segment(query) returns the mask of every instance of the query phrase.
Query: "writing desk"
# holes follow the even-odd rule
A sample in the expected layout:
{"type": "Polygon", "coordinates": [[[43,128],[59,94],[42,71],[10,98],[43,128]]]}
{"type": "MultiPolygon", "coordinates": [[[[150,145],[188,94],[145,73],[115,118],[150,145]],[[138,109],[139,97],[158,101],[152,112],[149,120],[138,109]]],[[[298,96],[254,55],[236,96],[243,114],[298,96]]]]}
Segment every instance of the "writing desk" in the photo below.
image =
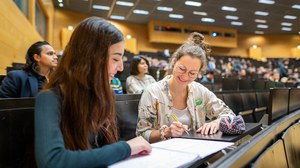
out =
{"type": "Polygon", "coordinates": [[[253,135],[260,131],[261,129],[262,124],[260,123],[245,123],[245,127],[246,129],[242,134],[238,135],[225,135],[221,132],[219,130],[216,134],[210,135],[205,135],[199,134],[194,131],[190,131],[189,134],[189,135],[185,133],[180,137],[183,138],[199,139],[206,140],[220,141],[231,142],[235,142],[247,135],[253,135]]]}

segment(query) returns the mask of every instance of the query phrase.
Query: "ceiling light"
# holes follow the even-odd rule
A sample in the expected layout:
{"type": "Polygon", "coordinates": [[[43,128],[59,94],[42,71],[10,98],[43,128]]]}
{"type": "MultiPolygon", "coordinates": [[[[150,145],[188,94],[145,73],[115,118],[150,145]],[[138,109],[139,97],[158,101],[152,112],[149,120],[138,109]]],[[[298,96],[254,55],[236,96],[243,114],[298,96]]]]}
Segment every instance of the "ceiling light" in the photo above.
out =
{"type": "Polygon", "coordinates": [[[127,39],[131,39],[133,37],[129,34],[127,35],[126,36],[127,39]]]}
{"type": "Polygon", "coordinates": [[[232,21],[231,24],[233,25],[242,26],[244,24],[242,22],[232,21]]]}
{"type": "Polygon", "coordinates": [[[204,12],[193,11],[193,14],[196,15],[207,16],[207,14],[208,13],[204,12]]]}
{"type": "Polygon", "coordinates": [[[293,29],[289,27],[282,27],[281,30],[286,31],[291,31],[293,29]]]}
{"type": "Polygon", "coordinates": [[[259,11],[255,11],[255,15],[266,16],[270,14],[267,12],[259,11]]]}
{"type": "Polygon", "coordinates": [[[134,5],[135,4],[131,2],[121,1],[117,1],[116,4],[122,6],[126,6],[130,7],[134,5]]]}
{"type": "Polygon", "coordinates": [[[62,3],[64,1],[62,0],[58,0],[59,3],[62,3]]]}
{"type": "Polygon", "coordinates": [[[264,32],[262,31],[255,31],[255,34],[264,34],[264,32]]]}
{"type": "Polygon", "coordinates": [[[64,6],[63,3],[59,3],[59,7],[63,7],[64,6]]]}
{"type": "Polygon", "coordinates": [[[172,18],[180,19],[184,18],[184,16],[179,14],[169,14],[169,17],[172,18]]]}
{"type": "Polygon", "coordinates": [[[169,7],[159,6],[158,5],[157,10],[164,11],[168,11],[169,12],[173,11],[173,8],[169,7]]]}
{"type": "Polygon", "coordinates": [[[300,45],[297,45],[297,49],[300,49],[300,45]]]}
{"type": "Polygon", "coordinates": [[[284,22],[282,22],[281,25],[284,26],[292,26],[292,23],[284,22]]]}
{"type": "Polygon", "coordinates": [[[202,5],[200,2],[190,1],[185,1],[185,5],[193,6],[197,6],[198,7],[202,5]]]}
{"type": "Polygon", "coordinates": [[[286,15],[285,14],[284,19],[289,19],[293,20],[297,18],[298,17],[290,15],[286,15]]]}
{"type": "Polygon", "coordinates": [[[97,5],[93,5],[92,8],[95,9],[104,10],[108,10],[111,8],[107,6],[97,5]]]}
{"type": "Polygon", "coordinates": [[[276,2],[272,0],[260,0],[257,2],[265,4],[274,4],[276,2]]]}
{"type": "Polygon", "coordinates": [[[230,11],[234,12],[238,10],[234,7],[224,6],[223,5],[221,9],[226,11],[230,11]]]}
{"type": "Polygon", "coordinates": [[[147,15],[150,13],[148,11],[144,10],[135,9],[134,11],[133,9],[133,13],[138,14],[147,15]]]}
{"type": "Polygon", "coordinates": [[[201,21],[204,22],[215,22],[215,19],[211,18],[202,18],[201,21]]]}
{"type": "Polygon", "coordinates": [[[266,20],[259,19],[255,19],[255,22],[260,23],[266,23],[266,20]]]}
{"type": "Polygon", "coordinates": [[[291,7],[295,9],[300,9],[300,5],[298,4],[296,4],[291,7]]]}
{"type": "Polygon", "coordinates": [[[111,19],[120,20],[125,20],[125,17],[124,16],[112,15],[110,17],[111,19]]]}
{"type": "Polygon", "coordinates": [[[261,28],[265,29],[268,28],[268,25],[259,24],[258,23],[257,28],[261,28]]]}
{"type": "Polygon", "coordinates": [[[226,15],[225,18],[231,20],[238,20],[239,18],[240,17],[230,15],[226,15]]]}
{"type": "Polygon", "coordinates": [[[66,29],[70,30],[74,30],[74,27],[70,25],[66,27],[68,28],[66,29]]]}

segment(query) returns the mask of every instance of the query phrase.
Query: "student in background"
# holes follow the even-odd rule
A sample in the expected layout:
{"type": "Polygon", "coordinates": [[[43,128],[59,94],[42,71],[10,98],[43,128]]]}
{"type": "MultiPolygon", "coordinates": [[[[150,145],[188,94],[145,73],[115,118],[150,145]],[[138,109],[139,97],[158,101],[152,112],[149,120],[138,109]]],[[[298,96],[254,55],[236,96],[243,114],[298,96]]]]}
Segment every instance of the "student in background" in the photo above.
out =
{"type": "Polygon", "coordinates": [[[148,154],[151,150],[151,145],[140,136],[126,142],[122,141],[117,142],[118,138],[114,97],[114,94],[110,87],[110,82],[116,73],[123,70],[122,57],[124,53],[124,41],[123,34],[114,26],[110,23],[97,17],[90,17],[81,22],[74,31],[67,46],[56,70],[50,77],[49,83],[45,86],[45,90],[38,95],[36,99],[35,112],[35,154],[38,167],[104,167],[136,154],[148,154]]]}
{"type": "Polygon", "coordinates": [[[123,90],[121,82],[117,77],[114,77],[111,81],[110,85],[112,89],[115,93],[116,94],[123,94],[123,90]]]}
{"type": "Polygon", "coordinates": [[[49,43],[45,41],[38,41],[30,46],[27,52],[26,57],[26,64],[23,70],[15,70],[8,72],[7,76],[4,78],[0,87],[0,98],[7,98],[28,97],[33,97],[43,88],[44,84],[48,82],[48,76],[53,70],[57,66],[58,60],[57,62],[57,57],[55,51],[49,43]]]}
{"type": "Polygon", "coordinates": [[[135,56],[132,58],[130,75],[126,80],[126,87],[127,93],[135,94],[139,94],[143,92],[143,91],[149,84],[154,83],[156,82],[154,78],[151,76],[146,73],[148,73],[149,63],[147,59],[145,57],[141,56],[135,56]]]}
{"type": "Polygon", "coordinates": [[[189,38],[173,55],[173,62],[172,60],[173,70],[172,75],[170,75],[158,82],[150,85],[143,93],[139,105],[139,112],[137,128],[137,135],[141,135],[151,143],[167,139],[173,137],[180,137],[184,132],[190,128],[202,134],[215,134],[219,129],[219,125],[221,118],[230,115],[234,115],[231,109],[226,106],[223,101],[217,98],[215,94],[199,83],[194,81],[197,77],[200,70],[206,70],[207,58],[210,52],[210,46],[204,42],[204,38],[203,35],[193,32],[189,38]],[[171,116],[171,114],[175,114],[180,122],[176,122],[171,116]],[[213,121],[206,123],[205,119],[207,117],[213,121]]]}

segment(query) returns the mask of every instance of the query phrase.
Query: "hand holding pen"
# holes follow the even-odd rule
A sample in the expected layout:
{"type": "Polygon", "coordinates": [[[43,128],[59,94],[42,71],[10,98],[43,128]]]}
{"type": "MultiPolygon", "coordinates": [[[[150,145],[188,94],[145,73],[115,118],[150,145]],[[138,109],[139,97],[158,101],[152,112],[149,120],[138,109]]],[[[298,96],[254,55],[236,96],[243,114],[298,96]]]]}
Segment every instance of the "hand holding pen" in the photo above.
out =
{"type": "MultiPolygon", "coordinates": [[[[171,127],[172,129],[172,125],[177,126],[175,127],[180,128],[181,131],[182,129],[188,134],[189,134],[188,131],[188,126],[181,123],[174,114],[171,114],[171,116],[174,120],[176,122],[172,123],[171,127]]],[[[177,128],[176,131],[173,132],[177,135],[177,133],[180,137],[182,134],[182,133],[180,130],[179,132],[177,128]]],[[[172,136],[175,136],[173,134],[172,132],[172,136]]]]}

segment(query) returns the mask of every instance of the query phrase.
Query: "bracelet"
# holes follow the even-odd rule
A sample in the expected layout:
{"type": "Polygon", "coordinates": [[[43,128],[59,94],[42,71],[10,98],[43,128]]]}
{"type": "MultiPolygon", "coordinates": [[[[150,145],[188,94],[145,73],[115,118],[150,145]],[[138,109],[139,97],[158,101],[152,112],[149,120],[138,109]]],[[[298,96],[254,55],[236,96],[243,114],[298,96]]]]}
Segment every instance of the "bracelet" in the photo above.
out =
{"type": "Polygon", "coordinates": [[[168,126],[164,125],[159,129],[160,133],[160,136],[161,140],[166,140],[167,138],[166,139],[164,131],[167,127],[168,129],[168,126]]]}

